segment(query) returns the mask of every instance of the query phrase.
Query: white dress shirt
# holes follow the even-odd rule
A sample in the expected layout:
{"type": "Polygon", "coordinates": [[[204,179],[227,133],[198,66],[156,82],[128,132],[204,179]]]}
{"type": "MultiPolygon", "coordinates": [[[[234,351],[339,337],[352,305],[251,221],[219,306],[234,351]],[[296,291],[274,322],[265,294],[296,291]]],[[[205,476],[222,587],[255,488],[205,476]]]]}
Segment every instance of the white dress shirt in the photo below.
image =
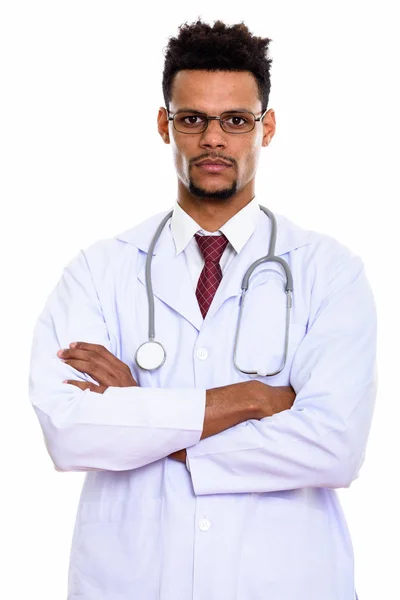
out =
{"type": "Polygon", "coordinates": [[[194,236],[197,232],[201,235],[219,235],[224,234],[229,242],[226,247],[220,261],[223,277],[233,257],[240,252],[255,230],[260,211],[255,196],[250,202],[231,218],[216,232],[210,232],[202,229],[190,215],[183,210],[177,201],[174,206],[174,211],[170,222],[171,231],[175,244],[177,256],[180,252],[184,251],[194,290],[196,290],[198,280],[204,265],[204,259],[194,236]]]}

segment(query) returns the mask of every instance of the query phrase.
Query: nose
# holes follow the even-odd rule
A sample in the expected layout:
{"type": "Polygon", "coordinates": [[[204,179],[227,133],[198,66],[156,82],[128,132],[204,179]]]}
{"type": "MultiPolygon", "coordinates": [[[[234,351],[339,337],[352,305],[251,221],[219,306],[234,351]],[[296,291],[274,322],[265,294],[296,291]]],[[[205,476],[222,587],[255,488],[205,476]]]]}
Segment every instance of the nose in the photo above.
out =
{"type": "Polygon", "coordinates": [[[222,130],[219,120],[213,119],[209,121],[207,129],[201,134],[200,145],[203,148],[225,148],[227,144],[226,139],[227,134],[222,130]]]}

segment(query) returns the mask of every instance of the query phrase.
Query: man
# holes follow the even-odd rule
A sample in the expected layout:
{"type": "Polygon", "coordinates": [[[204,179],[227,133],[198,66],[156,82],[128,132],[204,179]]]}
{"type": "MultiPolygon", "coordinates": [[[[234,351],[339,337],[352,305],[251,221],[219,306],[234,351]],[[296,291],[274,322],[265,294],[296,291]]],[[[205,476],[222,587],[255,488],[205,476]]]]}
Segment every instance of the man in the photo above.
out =
{"type": "Polygon", "coordinates": [[[181,26],[177,37],[169,40],[163,76],[164,105],[158,112],[158,131],[166,144],[171,144],[179,187],[173,210],[157,214],[111,239],[99,241],[79,253],[67,266],[36,324],[32,349],[30,393],[55,468],[60,471],[86,471],[73,538],[69,575],[69,599],[107,600],[355,600],[353,548],[335,488],[348,487],[357,476],[364,457],[375,401],[376,321],[374,303],[361,260],[330,237],[301,229],[277,214],[276,262],[261,261],[251,274],[244,303],[241,281],[250,264],[267,255],[274,224],[255,198],[255,174],[260,151],[271,142],[276,127],[274,111],[268,105],[270,82],[269,38],[254,37],[243,23],[229,27],[217,20],[212,26],[199,21],[181,26]],[[148,275],[154,298],[154,328],[152,332],[148,275]],[[283,260],[293,276],[292,307],[287,273],[283,260]],[[150,245],[163,218],[165,222],[153,249],[150,245]],[[288,344],[284,349],[289,309],[288,344]]]}

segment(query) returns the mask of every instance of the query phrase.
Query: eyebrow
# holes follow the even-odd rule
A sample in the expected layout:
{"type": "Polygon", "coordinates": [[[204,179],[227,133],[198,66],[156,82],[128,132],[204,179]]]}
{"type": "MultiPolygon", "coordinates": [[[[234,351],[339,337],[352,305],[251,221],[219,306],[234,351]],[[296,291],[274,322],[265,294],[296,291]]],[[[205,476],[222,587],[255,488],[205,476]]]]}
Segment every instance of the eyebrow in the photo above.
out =
{"type": "MultiPolygon", "coordinates": [[[[182,107],[184,108],[180,108],[175,112],[180,112],[182,111],[195,113],[202,114],[207,114],[206,111],[201,111],[188,107],[182,107]]],[[[221,114],[225,112],[233,113],[238,112],[254,112],[247,108],[236,108],[234,109],[228,109],[224,110],[221,114]]]]}

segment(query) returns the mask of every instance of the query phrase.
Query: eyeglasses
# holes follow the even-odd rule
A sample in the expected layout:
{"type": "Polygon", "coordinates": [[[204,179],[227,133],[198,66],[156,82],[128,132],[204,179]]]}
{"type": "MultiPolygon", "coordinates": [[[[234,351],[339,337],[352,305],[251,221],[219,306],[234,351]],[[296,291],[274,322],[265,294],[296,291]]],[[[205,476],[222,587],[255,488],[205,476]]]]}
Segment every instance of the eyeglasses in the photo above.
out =
{"type": "MultiPolygon", "coordinates": [[[[196,134],[203,133],[207,128],[210,120],[219,120],[222,130],[231,134],[239,134],[248,133],[254,129],[255,123],[262,120],[268,110],[266,108],[258,118],[252,112],[248,111],[233,110],[224,112],[219,116],[209,116],[202,112],[194,111],[179,110],[171,116],[168,116],[168,120],[173,122],[173,126],[178,132],[186,134],[196,134]]],[[[167,109],[168,115],[171,115],[170,111],[167,109]]]]}

